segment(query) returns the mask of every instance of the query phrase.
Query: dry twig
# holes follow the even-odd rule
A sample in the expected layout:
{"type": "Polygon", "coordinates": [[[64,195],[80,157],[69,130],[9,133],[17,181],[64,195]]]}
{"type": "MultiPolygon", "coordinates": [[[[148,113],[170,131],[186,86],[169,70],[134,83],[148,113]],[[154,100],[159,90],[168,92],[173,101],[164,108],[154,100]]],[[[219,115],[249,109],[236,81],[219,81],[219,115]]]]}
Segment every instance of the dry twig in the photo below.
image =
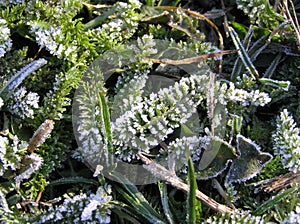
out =
{"type": "MultiPolygon", "coordinates": [[[[177,188],[182,190],[186,192],[189,192],[189,186],[186,184],[179,178],[170,171],[168,170],[164,167],[151,160],[139,153],[138,156],[145,164],[142,166],[151,173],[160,179],[167,182],[177,188]]],[[[214,210],[221,213],[233,213],[236,211],[235,210],[217,202],[200,191],[196,189],[196,197],[207,205],[214,210]]]]}

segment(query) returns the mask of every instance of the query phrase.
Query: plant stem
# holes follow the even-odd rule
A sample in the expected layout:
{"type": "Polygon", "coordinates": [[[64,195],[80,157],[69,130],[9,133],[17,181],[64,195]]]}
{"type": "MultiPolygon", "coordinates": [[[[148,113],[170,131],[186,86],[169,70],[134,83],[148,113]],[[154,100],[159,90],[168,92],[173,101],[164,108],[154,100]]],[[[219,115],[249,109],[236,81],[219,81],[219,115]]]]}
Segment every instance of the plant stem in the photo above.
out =
{"type": "MultiPolygon", "coordinates": [[[[179,178],[170,171],[168,170],[164,167],[151,160],[139,153],[138,155],[141,160],[145,163],[143,166],[144,168],[160,179],[169,183],[175,187],[184,191],[188,193],[190,189],[188,185],[186,184],[179,178]]],[[[231,214],[235,212],[235,210],[217,202],[213,199],[209,197],[197,189],[196,192],[196,198],[200,200],[206,204],[208,206],[214,210],[221,213],[231,213],[231,214]]]]}

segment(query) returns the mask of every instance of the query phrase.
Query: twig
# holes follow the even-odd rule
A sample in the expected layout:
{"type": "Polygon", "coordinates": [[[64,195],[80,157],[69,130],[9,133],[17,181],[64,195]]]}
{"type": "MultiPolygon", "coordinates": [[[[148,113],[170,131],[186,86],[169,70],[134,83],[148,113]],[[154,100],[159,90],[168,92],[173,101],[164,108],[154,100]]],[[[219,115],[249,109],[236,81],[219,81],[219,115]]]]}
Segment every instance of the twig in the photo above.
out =
{"type": "Polygon", "coordinates": [[[218,57],[224,55],[235,53],[238,52],[235,50],[227,50],[219,52],[218,52],[206,54],[189,58],[181,59],[181,60],[163,59],[146,58],[144,59],[149,60],[153,62],[154,63],[165,64],[174,65],[178,65],[189,64],[201,61],[206,60],[210,58],[218,57]]]}
{"type": "Polygon", "coordinates": [[[299,171],[295,173],[291,172],[268,180],[264,180],[257,183],[253,184],[255,187],[259,186],[258,189],[261,189],[267,192],[278,191],[285,187],[287,187],[295,183],[300,183],[300,171],[299,171]]]}
{"type": "MultiPolygon", "coordinates": [[[[193,17],[197,19],[203,20],[211,26],[216,32],[218,36],[219,40],[219,48],[222,52],[224,48],[224,44],[223,37],[217,26],[208,18],[204,15],[194,11],[186,9],[180,8],[182,11],[193,17]]],[[[156,6],[156,8],[164,9],[165,10],[174,11],[178,10],[178,7],[168,6],[156,6]]],[[[219,62],[218,69],[218,73],[221,73],[222,67],[222,59],[220,59],[219,62]]]]}
{"type": "Polygon", "coordinates": [[[294,6],[292,1],[289,1],[291,4],[293,11],[294,20],[293,18],[289,11],[288,2],[287,0],[284,0],[283,3],[286,13],[286,15],[292,26],[294,31],[296,41],[298,46],[298,50],[300,51],[300,30],[299,25],[295,11],[294,6]]]}
{"type": "MultiPolygon", "coordinates": [[[[171,172],[164,167],[151,160],[139,153],[138,156],[145,164],[142,166],[151,173],[160,179],[169,183],[175,187],[182,190],[186,192],[189,192],[189,186],[186,184],[179,178],[171,172]]],[[[233,213],[236,211],[222,204],[220,204],[200,191],[196,189],[196,197],[207,205],[214,210],[221,213],[233,213]]]]}

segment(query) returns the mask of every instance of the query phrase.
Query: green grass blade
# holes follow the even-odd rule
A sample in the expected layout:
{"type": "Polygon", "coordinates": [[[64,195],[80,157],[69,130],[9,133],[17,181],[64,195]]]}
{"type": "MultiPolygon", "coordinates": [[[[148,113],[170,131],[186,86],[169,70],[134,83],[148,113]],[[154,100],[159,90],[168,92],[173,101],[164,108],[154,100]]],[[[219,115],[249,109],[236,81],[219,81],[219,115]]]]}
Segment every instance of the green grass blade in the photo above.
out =
{"type": "Polygon", "coordinates": [[[260,206],[253,212],[253,215],[258,216],[262,215],[265,211],[269,209],[286,197],[294,192],[299,190],[299,188],[297,187],[292,188],[288,189],[283,192],[279,194],[274,197],[273,197],[265,202],[260,206]]]}
{"type": "Polygon", "coordinates": [[[139,192],[135,185],[134,185],[125,178],[120,175],[119,173],[115,172],[114,171],[111,175],[118,180],[118,182],[122,183],[124,190],[116,185],[116,188],[120,194],[124,197],[125,200],[129,202],[133,209],[133,212],[137,213],[142,217],[146,219],[151,223],[165,223],[160,215],[154,210],[146,199],[141,192],[139,192]]]}
{"type": "Polygon", "coordinates": [[[270,65],[265,72],[263,76],[265,78],[271,78],[277,68],[278,64],[279,64],[282,57],[282,54],[278,54],[273,61],[272,61],[270,65]]]}
{"type": "Polygon", "coordinates": [[[99,16],[85,24],[84,29],[86,31],[94,28],[98,26],[102,23],[110,16],[114,13],[116,12],[116,8],[115,7],[113,8],[99,16]]]}
{"type": "MultiPolygon", "coordinates": [[[[257,79],[259,78],[259,74],[251,61],[250,57],[249,56],[239,38],[237,33],[235,32],[233,28],[229,26],[228,29],[231,37],[240,57],[240,58],[247,69],[252,77],[255,79],[257,79]]],[[[237,76],[232,76],[230,80],[235,81],[236,77],[237,76]]]]}
{"type": "Polygon", "coordinates": [[[170,209],[168,200],[167,187],[166,183],[162,182],[158,182],[159,191],[160,191],[161,200],[164,212],[167,219],[170,224],[175,224],[175,222],[173,216],[173,215],[170,209]]]}
{"type": "Polygon", "coordinates": [[[288,90],[290,85],[290,81],[282,81],[274,80],[267,78],[261,78],[260,77],[259,82],[265,85],[270,86],[277,88],[280,88],[286,91],[288,90]]]}
{"type": "Polygon", "coordinates": [[[81,183],[93,185],[97,185],[100,184],[96,181],[95,180],[82,177],[69,177],[67,178],[63,178],[56,180],[50,182],[47,186],[54,186],[68,184],[72,184],[70,185],[74,184],[81,183]]]}
{"type": "Polygon", "coordinates": [[[197,207],[196,190],[198,189],[196,180],[195,176],[194,165],[193,167],[193,162],[190,156],[188,156],[188,177],[189,191],[187,201],[187,205],[188,215],[187,219],[188,223],[192,224],[196,223],[197,219],[197,207]]]}
{"type": "Polygon", "coordinates": [[[100,90],[99,93],[100,110],[102,123],[104,124],[104,138],[106,139],[106,143],[108,147],[109,152],[113,152],[112,140],[111,125],[109,109],[107,102],[106,96],[104,91],[100,90]]]}
{"type": "MultiPolygon", "coordinates": [[[[243,72],[241,72],[244,67],[244,65],[239,57],[238,57],[235,62],[234,65],[231,76],[233,81],[234,80],[235,80],[238,75],[242,73],[243,72]]],[[[254,33],[254,29],[253,26],[251,26],[246,34],[245,39],[244,37],[243,44],[244,46],[246,51],[248,51],[251,41],[252,37],[254,33]]],[[[234,25],[234,24],[235,23],[231,24],[234,25]]],[[[237,27],[235,26],[234,26],[235,28],[237,27]]]]}

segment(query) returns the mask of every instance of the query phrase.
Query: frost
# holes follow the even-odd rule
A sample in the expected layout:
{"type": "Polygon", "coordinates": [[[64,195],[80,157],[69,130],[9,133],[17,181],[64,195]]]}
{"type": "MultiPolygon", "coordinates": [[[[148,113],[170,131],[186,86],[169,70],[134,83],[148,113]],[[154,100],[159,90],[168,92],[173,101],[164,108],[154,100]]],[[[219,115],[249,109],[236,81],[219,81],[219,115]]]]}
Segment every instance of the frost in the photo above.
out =
{"type": "Polygon", "coordinates": [[[276,122],[277,126],[276,131],[273,135],[273,140],[274,144],[273,147],[275,155],[280,155],[282,164],[291,171],[296,172],[300,170],[300,133],[299,128],[297,128],[293,118],[285,108],[280,114],[280,117],[278,117],[276,122]]]}
{"type": "MultiPolygon", "coordinates": [[[[6,22],[5,20],[0,18],[0,58],[4,56],[6,52],[10,51],[10,50],[12,46],[12,40],[10,38],[10,29],[7,27],[6,22]]],[[[1,5],[1,1],[0,3],[1,5]]]]}
{"type": "Polygon", "coordinates": [[[8,105],[8,110],[9,108],[10,112],[22,118],[26,118],[31,117],[34,115],[34,111],[38,108],[39,97],[37,93],[29,92],[29,94],[25,88],[26,87],[20,87],[13,95],[13,102],[8,105]]]}

